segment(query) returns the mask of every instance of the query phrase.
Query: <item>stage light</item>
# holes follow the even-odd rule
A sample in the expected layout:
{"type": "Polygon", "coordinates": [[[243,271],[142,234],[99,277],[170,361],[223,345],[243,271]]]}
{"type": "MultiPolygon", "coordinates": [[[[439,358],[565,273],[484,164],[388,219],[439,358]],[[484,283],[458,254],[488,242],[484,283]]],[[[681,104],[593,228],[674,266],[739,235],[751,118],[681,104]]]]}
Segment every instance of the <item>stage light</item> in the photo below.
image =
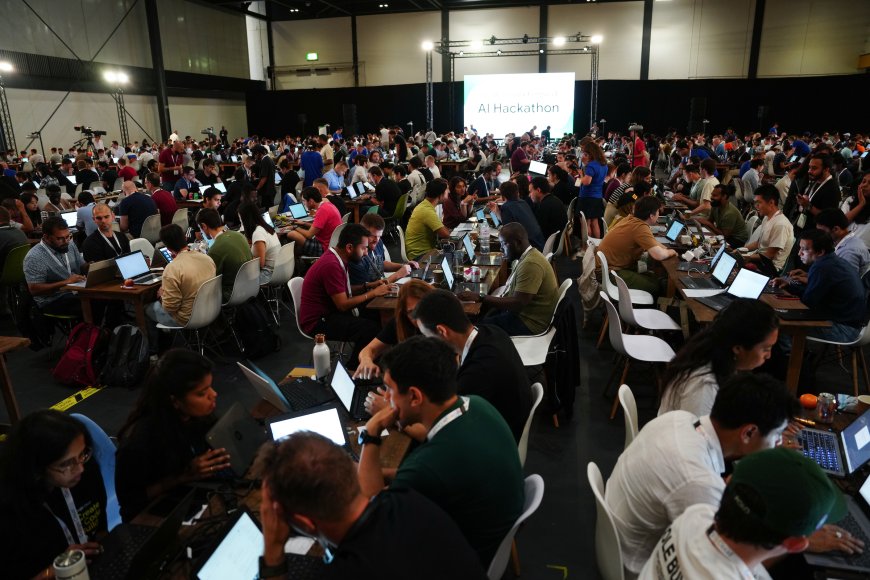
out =
{"type": "Polygon", "coordinates": [[[497,50],[496,54],[499,55],[503,54],[501,53],[503,52],[499,49],[500,50],[497,50]]]}
{"type": "Polygon", "coordinates": [[[115,83],[117,80],[117,74],[113,71],[105,71],[103,76],[106,81],[111,83],[115,83]]]}
{"type": "Polygon", "coordinates": [[[603,37],[600,35],[593,35],[590,40],[592,44],[599,44],[603,41],[603,37]]]}
{"type": "Polygon", "coordinates": [[[117,71],[113,71],[109,70],[104,72],[104,79],[108,82],[117,85],[127,84],[129,82],[129,78],[127,74],[123,72],[117,71]]]}
{"type": "Polygon", "coordinates": [[[459,55],[460,57],[464,56],[464,51],[459,51],[459,55]]]}
{"type": "Polygon", "coordinates": [[[14,69],[13,65],[9,62],[3,61],[4,62],[0,62],[0,72],[12,72],[14,69]]]}
{"type": "Polygon", "coordinates": [[[543,49],[539,49],[539,53],[542,54],[544,53],[544,50],[543,49]]]}
{"type": "Polygon", "coordinates": [[[553,44],[556,46],[562,46],[566,43],[566,38],[563,36],[558,36],[553,39],[553,44]]]}
{"type": "Polygon", "coordinates": [[[527,44],[529,40],[528,34],[524,34],[522,40],[523,44],[527,44]]]}
{"type": "Polygon", "coordinates": [[[483,46],[483,41],[481,40],[472,40],[470,43],[470,48],[477,50],[477,49],[481,49],[483,46]]]}
{"type": "Polygon", "coordinates": [[[490,45],[494,45],[496,40],[496,38],[494,35],[489,39],[490,45]]]}
{"type": "Polygon", "coordinates": [[[424,51],[430,51],[434,49],[434,44],[431,40],[426,40],[422,42],[421,47],[424,51]]]}

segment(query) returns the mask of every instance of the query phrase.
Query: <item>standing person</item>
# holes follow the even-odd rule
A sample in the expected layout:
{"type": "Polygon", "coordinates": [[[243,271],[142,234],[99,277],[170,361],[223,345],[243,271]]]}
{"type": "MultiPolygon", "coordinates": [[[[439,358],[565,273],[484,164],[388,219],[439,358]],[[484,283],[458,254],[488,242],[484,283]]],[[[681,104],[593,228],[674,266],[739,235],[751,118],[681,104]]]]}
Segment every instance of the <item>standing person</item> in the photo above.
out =
{"type": "Polygon", "coordinates": [[[647,156],[645,155],[646,149],[643,138],[643,125],[631,125],[629,129],[629,136],[631,140],[631,167],[648,166],[647,156]]]}
{"type": "Polygon", "coordinates": [[[228,144],[228,132],[225,126],[222,126],[219,135],[221,143],[226,147],[228,144]]]}
{"type": "Polygon", "coordinates": [[[162,183],[163,188],[170,191],[174,189],[175,182],[180,178],[184,162],[184,144],[177,139],[172,145],[164,148],[160,153],[158,157],[158,171],[161,175],[162,183]]]}
{"type": "Polygon", "coordinates": [[[269,209],[275,202],[275,175],[276,171],[274,162],[263,145],[256,145],[252,151],[253,156],[257,163],[257,175],[259,176],[255,186],[257,191],[261,207],[265,210],[269,209]]]}
{"type": "Polygon", "coordinates": [[[817,153],[811,157],[808,167],[808,176],[809,180],[806,188],[795,197],[801,213],[796,224],[799,228],[808,229],[815,227],[815,216],[825,209],[837,207],[840,199],[840,190],[831,172],[832,168],[831,156],[825,153],[817,153]]]}
{"type": "Polygon", "coordinates": [[[317,149],[317,143],[313,140],[307,141],[305,150],[302,154],[300,160],[300,167],[304,174],[303,187],[308,187],[312,186],[314,180],[322,176],[324,168],[323,159],[317,149]]]}
{"type": "Polygon", "coordinates": [[[171,223],[178,208],[175,198],[172,193],[162,188],[159,174],[155,173],[149,173],[145,178],[145,186],[160,214],[161,218],[161,227],[171,223]]]}
{"type": "Polygon", "coordinates": [[[589,237],[601,239],[603,229],[601,222],[604,215],[603,187],[604,179],[607,174],[607,163],[602,150],[594,141],[589,141],[582,148],[583,175],[580,180],[581,186],[579,196],[578,209],[574,216],[579,216],[580,210],[586,215],[589,237]]]}

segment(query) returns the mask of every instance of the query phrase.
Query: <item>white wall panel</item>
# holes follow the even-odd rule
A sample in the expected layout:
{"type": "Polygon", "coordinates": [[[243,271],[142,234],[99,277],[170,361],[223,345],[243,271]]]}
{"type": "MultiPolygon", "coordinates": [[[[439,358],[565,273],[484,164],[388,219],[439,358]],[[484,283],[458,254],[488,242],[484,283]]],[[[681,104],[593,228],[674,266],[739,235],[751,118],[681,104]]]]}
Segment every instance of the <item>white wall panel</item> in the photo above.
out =
{"type": "MultiPolygon", "coordinates": [[[[450,14],[450,40],[468,40],[489,38],[493,36],[501,38],[521,37],[525,34],[537,37],[539,30],[539,7],[521,7],[500,9],[455,11],[450,14]]],[[[538,56],[531,57],[511,57],[459,58],[455,59],[455,80],[461,81],[464,75],[520,73],[538,73],[538,56]]],[[[500,47],[504,52],[530,47],[528,45],[509,45],[500,47]]],[[[483,51],[494,52],[495,48],[485,44],[483,51]]]]}
{"type": "MultiPolygon", "coordinates": [[[[349,67],[352,61],[351,20],[348,17],[299,21],[283,21],[273,23],[273,38],[276,66],[305,66],[325,68],[332,64],[343,64],[349,67]],[[318,61],[314,62],[305,61],[308,52],[318,52],[318,61]]],[[[276,80],[277,89],[291,89],[332,88],[353,86],[353,73],[348,67],[342,72],[335,71],[325,74],[298,76],[294,74],[279,74],[276,80]]],[[[361,84],[363,84],[364,71],[362,66],[360,70],[361,84]]]]}
{"type": "Polygon", "coordinates": [[[247,135],[247,127],[246,104],[244,100],[232,100],[203,98],[169,97],[169,103],[172,128],[178,130],[181,136],[190,135],[198,139],[202,137],[201,131],[208,127],[213,127],[217,133],[222,125],[225,125],[231,137],[247,135]]]}
{"type": "MultiPolygon", "coordinates": [[[[360,77],[360,84],[366,86],[395,85],[425,82],[425,54],[421,48],[422,41],[428,39],[436,42],[440,37],[440,13],[433,11],[426,12],[369,16],[357,17],[358,53],[361,64],[360,77]]],[[[441,57],[437,54],[433,54],[433,82],[441,82],[441,57]]]]}
{"type": "Polygon", "coordinates": [[[131,12],[95,59],[98,62],[120,65],[150,67],[151,62],[145,15],[144,3],[127,0],[32,0],[28,2],[48,25],[43,24],[21,0],[4,0],[1,11],[4,23],[3,31],[0,35],[0,49],[73,59],[77,56],[85,61],[91,60],[131,6],[131,12]],[[74,51],[75,55],[65,47],[64,42],[74,51]],[[59,40],[52,31],[64,41],[59,40]]]}
{"type": "MultiPolygon", "coordinates": [[[[578,33],[603,36],[603,42],[600,48],[599,79],[639,79],[643,15],[643,2],[621,2],[602,4],[594,3],[574,5],[557,5],[548,7],[548,35],[552,37],[562,35],[570,35],[578,33]]],[[[591,78],[591,57],[583,55],[566,55],[562,56],[547,56],[547,72],[575,72],[576,80],[587,80],[591,78]]],[[[571,47],[570,43],[565,47],[571,47]]]]}
{"type": "Polygon", "coordinates": [[[858,56],[867,51],[870,43],[870,3],[866,0],[768,0],[766,4],[758,73],[759,77],[841,74],[854,74],[860,72],[856,68],[858,56]]]}

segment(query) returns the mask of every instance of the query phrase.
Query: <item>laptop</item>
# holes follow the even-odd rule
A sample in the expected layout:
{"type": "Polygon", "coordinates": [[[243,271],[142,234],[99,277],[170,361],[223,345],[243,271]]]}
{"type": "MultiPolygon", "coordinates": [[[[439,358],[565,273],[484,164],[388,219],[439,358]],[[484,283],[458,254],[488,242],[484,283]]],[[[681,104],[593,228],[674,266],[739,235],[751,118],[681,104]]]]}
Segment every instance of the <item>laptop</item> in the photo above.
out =
{"type": "Polygon", "coordinates": [[[364,381],[365,385],[356,383],[340,361],[337,361],[330,383],[330,387],[352,420],[356,421],[367,420],[372,416],[366,411],[364,404],[368,393],[372,390],[375,383],[371,381],[364,381]]]}
{"type": "Polygon", "coordinates": [[[727,286],[727,282],[737,262],[734,257],[727,253],[723,253],[713,270],[711,278],[695,278],[691,276],[681,276],[680,280],[687,288],[696,289],[722,289],[727,286]]]}
{"type": "Polygon", "coordinates": [[[77,232],[77,211],[71,211],[69,212],[61,212],[59,216],[63,218],[67,225],[69,230],[73,233],[77,232]]]}
{"type": "Polygon", "coordinates": [[[835,524],[849,532],[856,538],[864,542],[865,548],[863,554],[850,555],[840,552],[812,553],[808,552],[804,553],[807,563],[813,566],[864,573],[863,578],[870,574],[870,552],[867,548],[870,543],[870,477],[868,477],[860,488],[856,496],[844,495],[848,515],[835,524]]]}
{"type": "Polygon", "coordinates": [[[301,203],[297,203],[295,204],[291,204],[288,209],[291,215],[294,220],[306,222],[312,221],[315,219],[309,215],[308,211],[305,206],[301,203]]]}
{"type": "Polygon", "coordinates": [[[231,161],[234,163],[239,163],[239,157],[236,155],[232,155],[231,157],[231,161]]]}
{"type": "Polygon", "coordinates": [[[73,175],[69,175],[64,177],[73,185],[77,185],[76,181],[76,177],[73,175]]]}
{"type": "Polygon", "coordinates": [[[345,188],[351,200],[355,199],[359,196],[367,193],[367,190],[363,182],[355,182],[345,188]]]}
{"type": "Polygon", "coordinates": [[[479,293],[481,288],[481,283],[469,282],[456,282],[449,258],[445,256],[442,261],[442,267],[444,274],[444,280],[447,286],[447,289],[457,294],[464,291],[470,291],[475,293],[479,293]]]}
{"type": "Polygon", "coordinates": [[[110,281],[114,278],[117,271],[114,258],[91,263],[85,280],[69,285],[84,288],[90,288],[110,281]]]}
{"type": "Polygon", "coordinates": [[[267,425],[272,439],[277,442],[299,431],[311,431],[319,434],[350,451],[344,427],[337,404],[333,403],[325,406],[291,413],[274,417],[267,419],[267,425]]]}
{"type": "Polygon", "coordinates": [[[659,243],[666,244],[676,244],[679,237],[685,227],[685,223],[675,218],[667,227],[665,234],[665,237],[656,236],[655,238],[659,243]]]}
{"type": "Polygon", "coordinates": [[[719,259],[725,251],[726,244],[724,243],[720,245],[719,249],[709,264],[701,264],[697,262],[692,262],[680,261],[677,267],[677,271],[685,271],[694,270],[703,273],[712,272],[716,265],[719,259]]]}
{"type": "Polygon", "coordinates": [[[230,456],[230,466],[235,475],[239,477],[243,476],[253,461],[260,446],[268,440],[263,427],[248,412],[241,403],[236,402],[232,406],[207,433],[206,440],[213,449],[225,448],[230,456]]]}
{"type": "Polygon", "coordinates": [[[282,180],[282,176],[280,172],[276,170],[274,181],[275,185],[280,185],[280,184],[282,180]]]}
{"type": "Polygon", "coordinates": [[[220,182],[216,182],[210,187],[213,187],[219,190],[222,194],[226,194],[226,187],[224,183],[220,182]]]}
{"type": "Polygon", "coordinates": [[[410,278],[426,281],[432,278],[430,274],[430,268],[433,257],[431,254],[427,259],[425,266],[422,268],[413,269],[410,274],[410,278]]]}
{"type": "Polygon", "coordinates": [[[701,303],[717,311],[720,311],[729,305],[735,298],[743,298],[758,299],[769,280],[769,278],[763,275],[744,268],[741,268],[726,293],[713,296],[696,298],[701,303]]]}
{"type": "Polygon", "coordinates": [[[298,411],[315,407],[334,399],[332,392],[325,388],[320,382],[307,378],[301,377],[285,385],[278,385],[263,371],[249,360],[244,363],[236,362],[249,382],[261,397],[278,409],[284,412],[298,411]]]}
{"type": "Polygon", "coordinates": [[[136,285],[151,285],[161,281],[162,275],[151,273],[143,255],[140,249],[136,251],[114,259],[124,281],[131,278],[136,285]]]}
{"type": "Polygon", "coordinates": [[[267,212],[263,212],[261,216],[266,223],[271,227],[274,229],[275,227],[271,216],[268,211],[267,212]]]}
{"type": "Polygon", "coordinates": [[[529,173],[534,173],[540,175],[545,176],[547,172],[547,164],[537,161],[531,161],[528,169],[529,173]]]}
{"type": "Polygon", "coordinates": [[[171,510],[157,527],[134,524],[123,523],[114,528],[101,542],[103,554],[87,566],[90,578],[94,580],[114,580],[121,578],[133,580],[157,578],[168,561],[178,537],[178,533],[194,498],[195,491],[189,488],[180,488],[179,492],[172,492],[154,502],[146,509],[146,513],[161,515],[161,506],[172,505],[171,510]]]}
{"type": "Polygon", "coordinates": [[[468,259],[466,261],[472,264],[480,266],[500,266],[502,263],[503,257],[499,255],[485,254],[475,254],[475,247],[470,234],[466,234],[462,239],[463,246],[468,259]]]}
{"type": "Polygon", "coordinates": [[[485,207],[479,207],[475,214],[479,222],[486,221],[488,215],[491,220],[494,228],[498,229],[501,225],[500,219],[496,213],[491,212],[487,211],[485,207]]]}
{"type": "Polygon", "coordinates": [[[839,434],[824,430],[809,428],[802,429],[796,437],[801,446],[804,454],[818,463],[822,470],[831,475],[842,477],[853,473],[870,459],[870,410],[867,410],[839,434]]]}
{"type": "Polygon", "coordinates": [[[829,316],[828,316],[816,309],[808,308],[797,308],[791,309],[775,308],[776,313],[779,318],[783,320],[806,321],[820,321],[829,320],[829,316]]]}

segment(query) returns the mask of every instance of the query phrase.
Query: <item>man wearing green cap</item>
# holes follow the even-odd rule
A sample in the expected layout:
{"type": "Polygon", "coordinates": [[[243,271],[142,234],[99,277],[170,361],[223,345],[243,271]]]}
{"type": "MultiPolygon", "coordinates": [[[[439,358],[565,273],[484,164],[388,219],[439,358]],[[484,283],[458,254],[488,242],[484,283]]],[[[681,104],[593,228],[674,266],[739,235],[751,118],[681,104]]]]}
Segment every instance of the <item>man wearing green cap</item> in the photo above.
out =
{"type": "Polygon", "coordinates": [[[707,504],[699,504],[688,508],[666,530],[640,574],[638,580],[689,579],[762,579],[770,577],[762,565],[765,560],[806,550],[809,545],[808,537],[828,522],[837,521],[845,515],[846,509],[842,495],[814,461],[792,450],[780,447],[751,454],[738,462],[723,495],[718,510],[707,504]]]}

